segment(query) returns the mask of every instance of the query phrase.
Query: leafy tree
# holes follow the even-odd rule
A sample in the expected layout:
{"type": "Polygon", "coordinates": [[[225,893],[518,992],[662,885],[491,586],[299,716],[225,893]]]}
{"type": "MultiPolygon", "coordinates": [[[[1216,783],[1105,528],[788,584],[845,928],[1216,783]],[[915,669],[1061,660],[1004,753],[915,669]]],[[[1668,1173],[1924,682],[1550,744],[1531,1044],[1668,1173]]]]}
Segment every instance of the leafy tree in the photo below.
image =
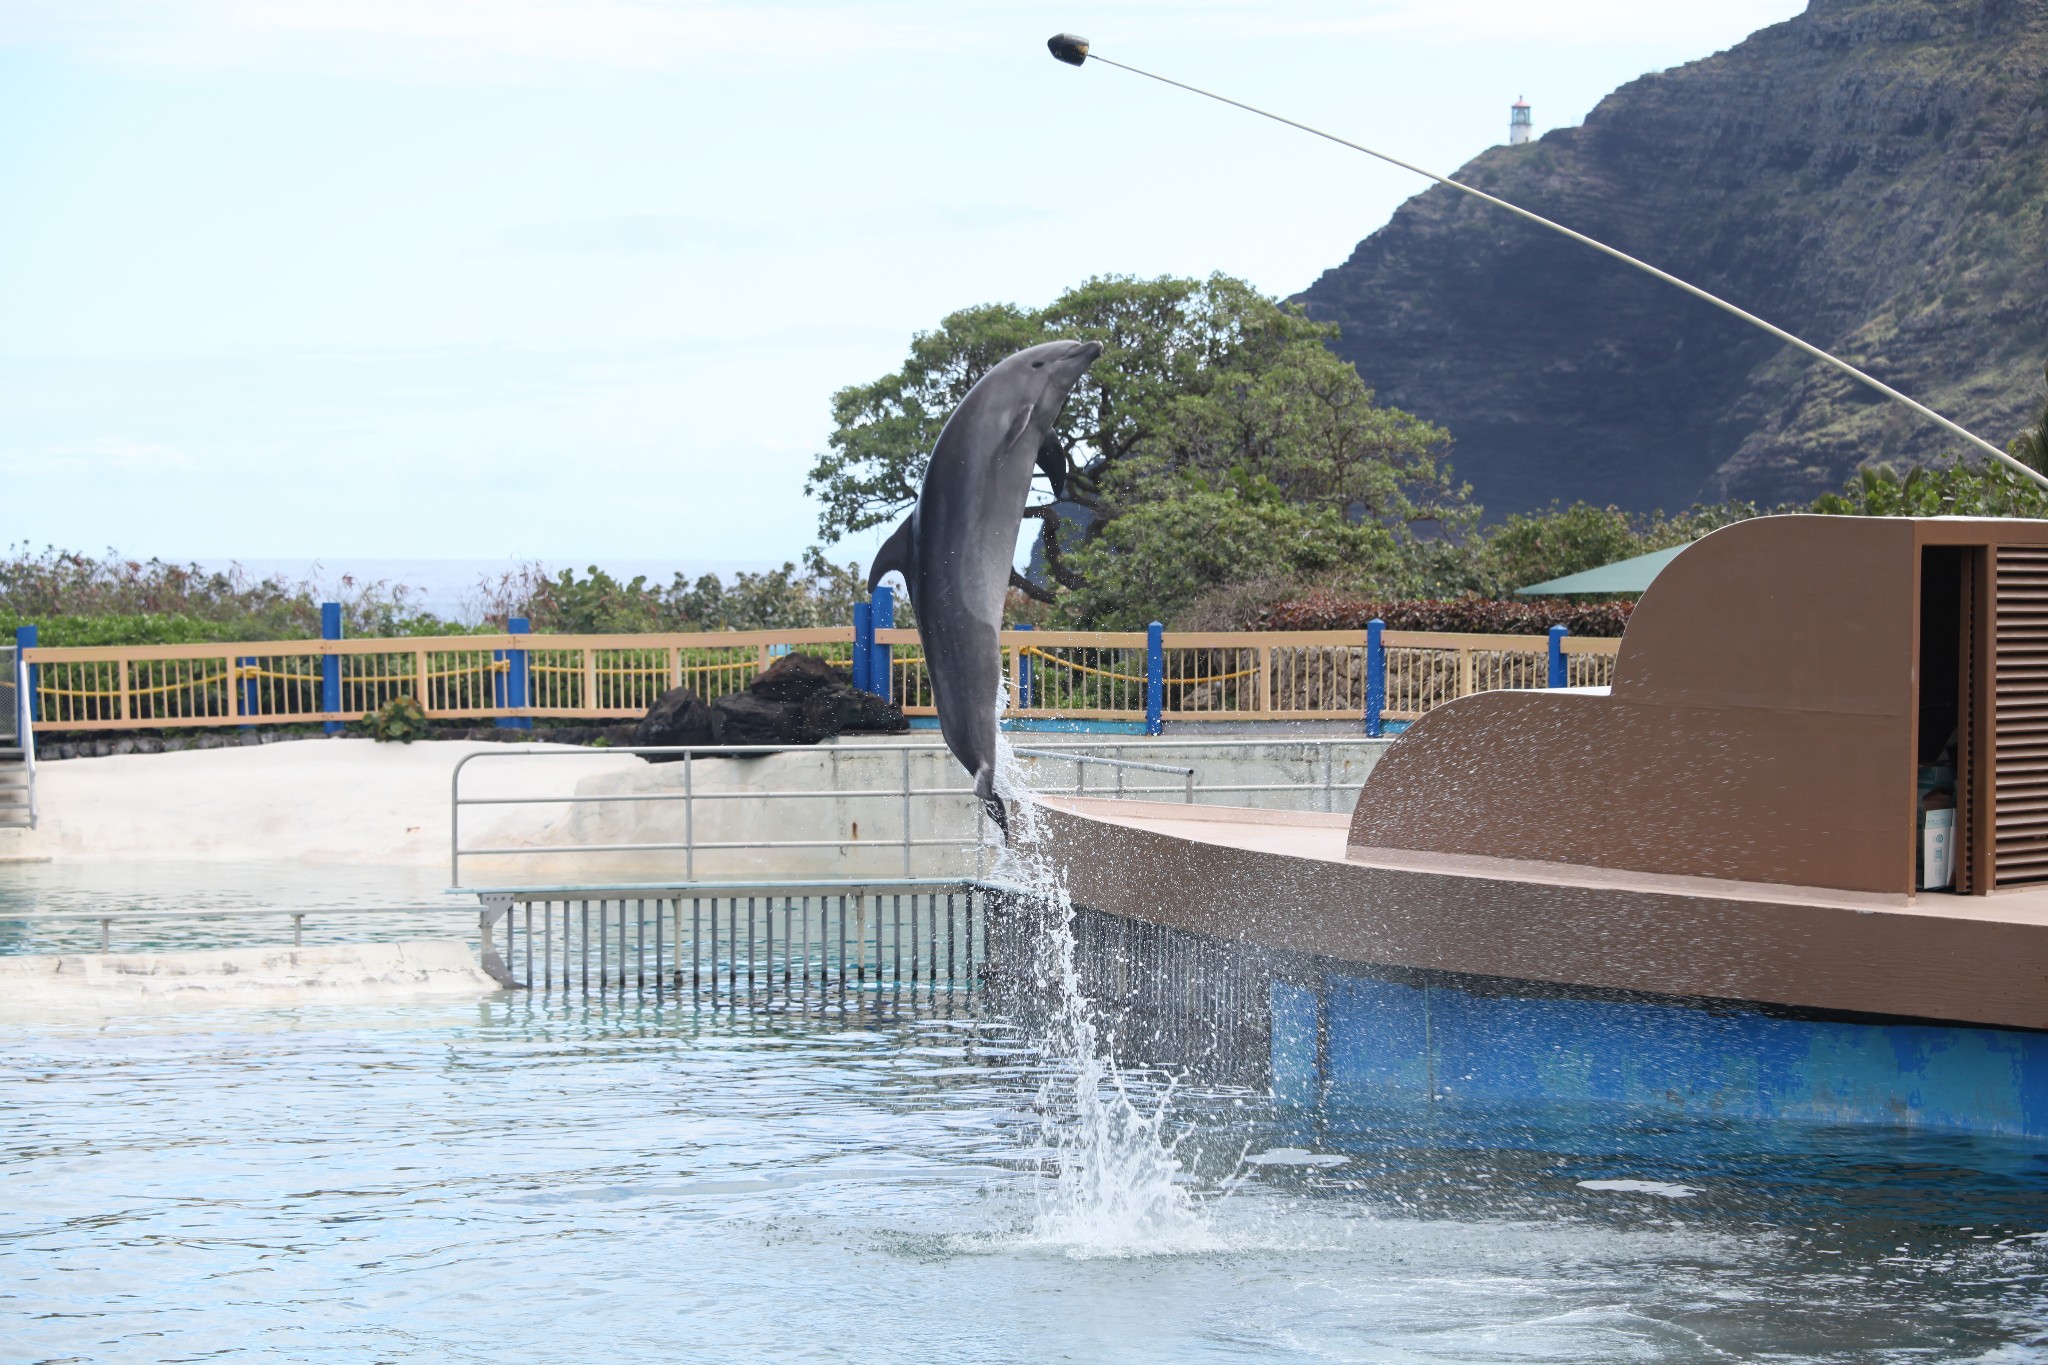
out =
{"type": "Polygon", "coordinates": [[[1261,483],[1284,501],[1308,508],[1326,508],[1353,522],[1368,522],[1400,532],[1426,522],[1467,527],[1477,515],[1438,464],[1449,439],[1447,432],[1397,409],[1378,407],[1352,365],[1336,357],[1319,338],[1303,338],[1260,356],[1258,368],[1218,369],[1207,376],[1203,390],[1180,395],[1167,406],[1157,431],[1136,444],[1122,461],[1106,466],[1099,485],[1114,499],[1113,508],[1172,498],[1187,488],[1223,489],[1261,483]]]}
{"type": "MultiPolygon", "coordinates": [[[[932,446],[950,412],[989,368],[1018,348],[1055,338],[1100,339],[1106,349],[1072,394],[1051,435],[1072,468],[1065,496],[1083,512],[1078,521],[1064,520],[1048,501],[1029,510],[1040,521],[1039,550],[1056,585],[1078,591],[1087,580],[1077,555],[1100,567],[1107,560],[1084,553],[1121,518],[1147,507],[1264,480],[1295,506],[1332,509],[1339,521],[1372,522],[1406,541],[1424,524],[1465,526],[1473,514],[1439,462],[1449,439],[1439,428],[1377,406],[1353,367],[1331,355],[1324,343],[1335,333],[1231,277],[1206,279],[1103,277],[1089,280],[1038,311],[994,304],[951,314],[933,332],[918,334],[900,371],[834,395],[835,432],[807,478],[806,491],[821,502],[819,531],[827,540],[893,520],[914,502],[932,446]]],[[[1051,601],[1052,590],[1019,582],[1028,592],[1051,601]]]]}
{"type": "MultiPolygon", "coordinates": [[[[2048,398],[2044,398],[2041,409],[2032,425],[2009,444],[2007,452],[2036,470],[2048,473],[2048,398]]],[[[2048,367],[2044,367],[2044,374],[2048,374],[2048,367]]]]}
{"type": "Polygon", "coordinates": [[[1597,507],[1580,501],[1564,508],[1554,503],[1545,513],[1513,514],[1486,536],[1473,572],[1473,588],[1490,596],[1505,597],[1519,588],[1678,545],[1686,544],[1719,527],[1762,514],[1754,504],[1739,502],[1693,507],[1674,516],[1633,514],[1611,506],[1597,507]]]}
{"type": "Polygon", "coordinates": [[[1887,465],[1866,467],[1851,477],[1840,494],[1825,494],[1810,509],[1821,514],[1876,516],[1929,516],[2048,517],[2048,492],[2031,480],[2001,464],[1973,464],[1953,456],[1929,466],[1915,466],[1903,472],[1887,465]]]}
{"type": "Polygon", "coordinates": [[[1335,507],[1308,508],[1286,501],[1268,487],[1263,497],[1205,490],[1139,505],[1119,516],[1073,556],[1082,583],[1061,601],[1061,613],[1101,629],[1136,631],[1155,619],[1173,623],[1207,592],[1225,583],[1263,577],[1285,580],[1328,577],[1334,573],[1367,579],[1399,573],[1401,555],[1392,532],[1376,523],[1348,521],[1335,507]]]}
{"type": "Polygon", "coordinates": [[[1492,595],[1505,595],[1517,588],[1590,569],[1644,553],[1642,518],[1612,506],[1597,507],[1581,501],[1564,508],[1554,503],[1547,512],[1512,514],[1488,536],[1484,550],[1482,573],[1498,586],[1492,595]]]}
{"type": "MultiPolygon", "coordinates": [[[[850,624],[854,605],[864,597],[864,576],[857,564],[834,565],[815,548],[806,551],[802,567],[787,562],[779,569],[759,573],[739,572],[728,586],[712,575],[704,575],[685,591],[679,577],[669,591],[666,614],[671,629],[710,630],[796,629],[850,624]]],[[[900,611],[899,622],[909,625],[900,611]]]]}
{"type": "Polygon", "coordinates": [[[676,631],[791,629],[847,624],[864,585],[857,564],[834,565],[812,548],[801,566],[789,562],[774,571],[736,573],[730,584],[709,573],[692,582],[678,573],[667,587],[651,584],[643,574],[624,583],[594,565],[582,576],[567,568],[550,578],[533,565],[484,585],[480,615],[500,627],[509,616],[528,616],[537,632],[572,634],[619,634],[676,631]]]}

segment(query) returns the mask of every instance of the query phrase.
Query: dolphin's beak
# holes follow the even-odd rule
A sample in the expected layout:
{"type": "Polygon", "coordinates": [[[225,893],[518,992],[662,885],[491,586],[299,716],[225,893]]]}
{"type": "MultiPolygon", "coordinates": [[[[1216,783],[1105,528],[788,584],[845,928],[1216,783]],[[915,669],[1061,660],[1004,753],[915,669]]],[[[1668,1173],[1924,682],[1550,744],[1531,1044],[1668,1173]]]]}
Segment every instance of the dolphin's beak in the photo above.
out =
{"type": "Polygon", "coordinates": [[[1083,364],[1090,364],[1102,354],[1104,347],[1099,341],[1089,341],[1082,344],[1076,353],[1075,358],[1083,364]]]}

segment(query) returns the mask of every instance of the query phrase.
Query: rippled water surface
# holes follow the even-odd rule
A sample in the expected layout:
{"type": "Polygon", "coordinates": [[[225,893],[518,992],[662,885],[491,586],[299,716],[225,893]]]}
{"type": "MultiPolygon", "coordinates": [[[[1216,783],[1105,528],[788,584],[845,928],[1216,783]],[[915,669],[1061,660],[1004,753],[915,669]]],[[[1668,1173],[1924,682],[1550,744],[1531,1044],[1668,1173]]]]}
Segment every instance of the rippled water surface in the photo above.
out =
{"type": "Polygon", "coordinates": [[[446,893],[446,868],[308,864],[299,862],[229,863],[196,861],[176,862],[83,861],[0,865],[0,955],[97,951],[102,931],[98,916],[115,916],[106,927],[108,947],[116,952],[251,946],[289,942],[299,912],[298,929],[306,945],[410,937],[476,938],[476,898],[446,893]]]}
{"type": "Polygon", "coordinates": [[[669,1000],[583,1005],[513,997],[472,1005],[224,1013],[94,1025],[8,1025],[0,1049],[0,1357],[32,1361],[391,1361],[1080,1360],[1410,1361],[2035,1360],[2048,1350],[2048,1165],[2033,1147],[1873,1131],[1613,1124],[1591,1115],[1286,1116],[1253,1093],[1179,1086],[1170,1122],[1199,1216],[1169,1230],[1046,1219],[1036,1059],[997,1018],[727,1014],[669,1000]]]}

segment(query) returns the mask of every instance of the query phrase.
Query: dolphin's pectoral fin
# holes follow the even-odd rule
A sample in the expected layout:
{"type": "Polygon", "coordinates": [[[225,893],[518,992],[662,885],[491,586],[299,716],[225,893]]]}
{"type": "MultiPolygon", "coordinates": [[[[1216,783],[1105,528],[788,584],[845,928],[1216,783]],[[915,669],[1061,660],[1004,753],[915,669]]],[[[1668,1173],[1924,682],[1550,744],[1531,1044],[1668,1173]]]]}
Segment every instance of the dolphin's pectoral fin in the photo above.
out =
{"type": "Polygon", "coordinates": [[[1068,457],[1055,438],[1049,435],[1039,451],[1036,462],[1038,467],[1046,476],[1055,500],[1064,498],[1069,465],[1068,457]]]}
{"type": "Polygon", "coordinates": [[[996,825],[1006,845],[1011,842],[1007,809],[1000,797],[995,794],[993,769],[984,766],[975,775],[975,792],[991,819],[996,825]]]}
{"type": "Polygon", "coordinates": [[[914,511],[891,535],[878,552],[871,565],[867,586],[870,593],[886,574],[893,571],[901,574],[907,587],[912,580],[911,570],[915,556],[913,528],[914,511]]]}
{"type": "Polygon", "coordinates": [[[999,449],[1007,449],[1025,435],[1029,428],[1036,404],[1026,402],[1013,414],[999,449]]]}

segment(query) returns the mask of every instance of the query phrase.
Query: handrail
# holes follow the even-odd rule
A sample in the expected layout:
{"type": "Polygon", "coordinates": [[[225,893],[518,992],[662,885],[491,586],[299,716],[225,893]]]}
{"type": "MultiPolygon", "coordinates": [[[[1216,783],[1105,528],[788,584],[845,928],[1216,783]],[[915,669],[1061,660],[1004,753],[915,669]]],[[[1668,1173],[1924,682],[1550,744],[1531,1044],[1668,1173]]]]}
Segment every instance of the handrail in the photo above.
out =
{"type": "Polygon", "coordinates": [[[1085,794],[1087,767],[1091,762],[1117,769],[1117,792],[1120,797],[1124,794],[1123,770],[1151,771],[1181,775],[1184,780],[1184,803],[1193,804],[1196,768],[1117,759],[1105,759],[1090,755],[1035,748],[1019,748],[1014,751],[1020,756],[1072,761],[1077,763],[1076,794],[1085,794]]]}
{"type": "Polygon", "coordinates": [[[0,664],[4,664],[4,670],[0,670],[0,684],[4,684],[5,704],[0,706],[0,741],[15,742],[24,729],[22,711],[26,693],[24,683],[25,668],[18,646],[0,644],[0,664]]]}
{"type": "MultiPolygon", "coordinates": [[[[959,771],[938,742],[884,742],[851,744],[828,750],[802,745],[634,746],[602,749],[513,746],[464,754],[451,769],[449,881],[451,890],[501,890],[463,886],[463,858],[575,854],[683,853],[683,880],[698,885],[726,885],[697,880],[696,859],[699,852],[763,849],[900,849],[904,876],[909,878],[916,849],[980,847],[984,840],[915,836],[911,820],[913,799],[953,798],[974,811],[978,827],[985,819],[969,785],[927,786],[912,781],[912,755],[938,756],[955,772],[959,771]],[[682,838],[629,843],[597,842],[464,847],[460,813],[466,808],[496,806],[579,806],[666,801],[683,803],[682,838]],[[695,814],[698,801],[813,801],[824,799],[900,802],[900,836],[886,839],[826,838],[707,840],[698,836],[695,814]],[[571,793],[561,795],[465,796],[461,778],[472,762],[523,758],[594,759],[650,755],[680,759],[682,770],[680,791],[571,793]],[[847,757],[896,755],[900,760],[899,782],[850,788],[698,790],[696,764],[744,755],[743,762],[782,753],[822,754],[847,757]]],[[[1131,748],[1123,743],[1084,742],[1065,746],[1017,748],[1018,757],[1079,765],[1073,792],[1085,794],[1090,765],[1114,771],[1117,797],[1177,792],[1185,804],[1195,802],[1198,768],[1105,756],[1088,750],[1131,748]],[[1172,786],[1135,786],[1125,781],[1125,772],[1161,773],[1181,779],[1172,786]]],[[[1321,738],[1300,737],[1279,742],[1321,752],[1320,780],[1300,782],[1214,783],[1200,789],[1215,796],[1289,791],[1319,793],[1327,807],[1337,792],[1334,751],[1340,748],[1374,748],[1386,742],[1358,737],[1321,738]]],[[[1148,751],[1194,748],[1225,750],[1275,747],[1270,740],[1157,739],[1140,741],[1148,751]]]]}
{"type": "MultiPolygon", "coordinates": [[[[685,852],[687,880],[695,880],[695,853],[699,848],[778,847],[846,847],[855,841],[781,841],[775,844],[700,843],[695,837],[694,763],[700,758],[729,757],[741,752],[751,759],[781,752],[817,752],[816,746],[790,745],[738,746],[731,745],[610,747],[602,750],[522,748],[477,751],[460,757],[450,773],[450,886],[461,890],[461,859],[465,856],[502,856],[570,852],[685,852]],[[634,794],[684,803],[685,841],[678,843],[615,845],[552,845],[505,849],[466,849],[461,846],[460,812],[464,806],[601,803],[616,794],[570,794],[557,802],[520,798],[462,797],[460,778],[469,765],[476,760],[545,757],[589,758],[614,756],[679,756],[683,767],[683,791],[674,793],[634,794]]],[[[913,848],[921,845],[909,837],[908,803],[918,791],[909,780],[909,754],[945,752],[941,744],[927,743],[883,743],[858,746],[859,753],[901,753],[904,758],[901,790],[818,791],[816,796],[899,797],[905,804],[904,838],[897,842],[903,849],[905,876],[909,871],[913,848]]],[[[941,794],[946,789],[929,789],[929,794],[941,794]]],[[[945,840],[950,846],[966,846],[945,840]]]]}
{"type": "Polygon", "coordinates": [[[29,713],[29,665],[25,649],[9,645],[6,649],[9,691],[8,718],[10,729],[5,737],[19,750],[25,788],[27,827],[32,830],[39,826],[39,795],[37,790],[35,728],[29,713]]]}
{"type": "Polygon", "coordinates": [[[185,909],[67,912],[0,912],[0,923],[95,922],[100,925],[100,953],[109,952],[109,929],[113,922],[162,920],[184,922],[230,918],[248,918],[289,916],[293,921],[293,947],[301,947],[304,921],[308,916],[363,914],[389,915],[422,913],[469,912],[465,905],[438,906],[241,907],[195,910],[185,909]]]}

